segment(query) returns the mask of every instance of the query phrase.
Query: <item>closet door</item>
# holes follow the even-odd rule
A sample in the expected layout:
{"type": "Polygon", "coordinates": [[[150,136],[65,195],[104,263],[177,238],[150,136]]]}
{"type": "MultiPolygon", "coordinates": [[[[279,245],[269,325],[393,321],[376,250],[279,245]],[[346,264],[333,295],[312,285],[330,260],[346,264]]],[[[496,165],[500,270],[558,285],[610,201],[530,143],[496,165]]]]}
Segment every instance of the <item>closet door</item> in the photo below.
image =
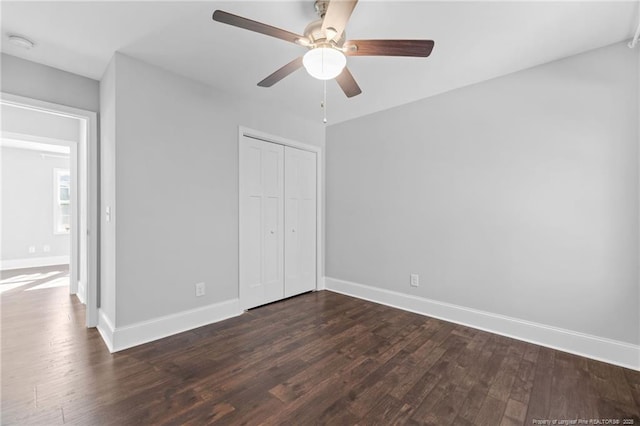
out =
{"type": "Polygon", "coordinates": [[[248,309],[284,298],[284,237],[283,233],[284,221],[284,193],[284,146],[258,140],[243,136],[240,142],[240,183],[240,200],[239,204],[240,214],[239,292],[242,309],[248,309]]]}
{"type": "Polygon", "coordinates": [[[316,153],[305,151],[285,146],[285,262],[284,266],[285,280],[285,297],[296,295],[316,288],[316,176],[316,153]]]}

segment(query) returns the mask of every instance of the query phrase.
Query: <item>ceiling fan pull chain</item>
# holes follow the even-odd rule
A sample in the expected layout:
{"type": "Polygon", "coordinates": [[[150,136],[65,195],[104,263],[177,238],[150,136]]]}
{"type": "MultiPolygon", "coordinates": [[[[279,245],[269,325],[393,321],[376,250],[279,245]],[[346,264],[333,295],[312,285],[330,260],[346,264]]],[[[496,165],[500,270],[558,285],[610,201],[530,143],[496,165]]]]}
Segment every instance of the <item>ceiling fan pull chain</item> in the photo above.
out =
{"type": "Polygon", "coordinates": [[[326,80],[323,80],[323,101],[321,104],[321,106],[323,110],[323,123],[325,124],[327,123],[326,104],[327,106],[326,99],[326,80]]]}

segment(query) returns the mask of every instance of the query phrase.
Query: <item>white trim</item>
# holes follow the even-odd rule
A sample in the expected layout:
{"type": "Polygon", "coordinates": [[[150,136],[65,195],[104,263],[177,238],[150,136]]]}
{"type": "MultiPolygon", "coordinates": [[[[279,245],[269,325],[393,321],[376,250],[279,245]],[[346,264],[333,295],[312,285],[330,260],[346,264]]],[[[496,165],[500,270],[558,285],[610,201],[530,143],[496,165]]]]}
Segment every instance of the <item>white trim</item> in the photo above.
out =
{"type": "MultiPolygon", "coordinates": [[[[71,176],[71,172],[70,168],[53,168],[53,179],[52,183],[53,187],[53,208],[52,206],[53,214],[53,235],[70,235],[70,230],[66,231],[60,231],[59,228],[60,212],[61,200],[59,199],[60,195],[60,179],[63,175],[67,175],[71,176]]],[[[69,190],[69,204],[72,205],[77,203],[72,193],[72,184],[70,181],[69,190]]],[[[69,216],[72,217],[73,215],[70,211],[69,216]]]]}
{"type": "Polygon", "coordinates": [[[86,305],[86,285],[82,281],[78,281],[78,290],[76,294],[76,295],[80,301],[82,303],[86,305]]]}
{"type": "MultiPolygon", "coordinates": [[[[81,109],[2,92],[0,92],[0,103],[16,107],[40,111],[61,116],[79,119],[81,128],[81,137],[79,143],[71,144],[72,154],[77,156],[71,160],[77,174],[76,180],[81,192],[80,203],[73,203],[82,212],[79,219],[74,221],[78,226],[77,232],[72,234],[72,254],[82,265],[80,266],[81,276],[76,276],[76,268],[72,268],[71,272],[72,282],[70,289],[75,288],[74,283],[80,281],[86,283],[85,297],[86,301],[86,327],[95,327],[98,323],[98,300],[97,296],[98,288],[98,210],[98,144],[97,133],[98,125],[96,112],[81,109]],[[73,146],[77,147],[77,154],[73,154],[73,146]]],[[[55,141],[49,138],[43,138],[40,142],[59,144],[65,141],[55,141]]],[[[30,140],[36,141],[33,136],[30,140]]]]}
{"type": "MultiPolygon", "coordinates": [[[[637,146],[637,155],[636,170],[640,170],[640,120],[636,119],[637,129],[637,139],[638,137],[637,146]]],[[[637,219],[640,224],[640,173],[637,173],[638,195],[636,207],[636,211],[638,215],[637,219]]],[[[640,112],[640,75],[636,74],[637,84],[637,113],[640,112]]],[[[638,250],[637,255],[638,266],[637,273],[638,280],[637,287],[640,288],[640,250],[638,250]]],[[[636,52],[637,64],[638,70],[640,70],[640,52],[636,52]]],[[[638,228],[637,240],[638,244],[637,247],[640,247],[640,225],[638,228]]],[[[640,309],[640,290],[637,297],[637,305],[640,309]]],[[[639,7],[639,29],[640,27],[640,5],[639,7]]],[[[638,338],[640,341],[640,326],[638,332],[638,338]]]]}
{"type": "Polygon", "coordinates": [[[637,44],[639,39],[640,39],[640,1],[638,5],[639,6],[638,15],[638,25],[634,35],[632,39],[628,44],[628,47],[633,49],[637,44]]]}
{"type": "Polygon", "coordinates": [[[326,277],[326,286],[328,290],[381,304],[459,324],[535,344],[582,356],[640,371],[640,346],[565,329],[442,302],[347,281],[326,277]]]}
{"type": "Polygon", "coordinates": [[[322,148],[315,145],[308,144],[273,135],[243,126],[239,126],[239,138],[245,136],[256,139],[281,145],[288,146],[320,154],[322,150],[322,148]]]}
{"type": "Polygon", "coordinates": [[[109,349],[112,353],[193,329],[240,315],[244,312],[240,309],[239,299],[233,299],[228,301],[221,302],[198,308],[185,311],[121,327],[114,327],[110,320],[102,310],[100,310],[98,329],[109,349]]]}
{"type": "MultiPolygon", "coordinates": [[[[7,147],[26,149],[31,149],[41,151],[45,151],[47,150],[46,146],[54,145],[58,148],[50,148],[57,150],[51,152],[57,152],[62,153],[64,148],[67,148],[74,144],[78,144],[78,141],[50,137],[13,132],[2,130],[0,132],[0,136],[2,140],[1,145],[7,147]]],[[[2,101],[9,105],[16,106],[15,104],[6,102],[4,97],[7,94],[2,94],[2,101]]],[[[70,154],[70,151],[63,151],[67,154],[70,154]]],[[[54,113],[50,113],[56,115],[61,115],[54,113]]]]}
{"type": "MultiPolygon", "coordinates": [[[[324,273],[323,266],[324,246],[323,213],[324,209],[323,200],[323,187],[324,172],[323,167],[324,163],[323,154],[323,149],[319,146],[303,143],[273,135],[243,126],[239,126],[238,149],[243,136],[291,147],[316,153],[316,290],[320,290],[324,289],[324,273]]],[[[241,206],[241,201],[239,198],[238,203],[238,209],[239,226],[240,228],[241,206]]],[[[240,176],[238,171],[238,191],[240,187],[240,176]]],[[[240,294],[240,282],[238,282],[238,294],[240,294]]],[[[238,238],[240,241],[240,235],[238,232],[238,238]]],[[[240,256],[240,250],[237,255],[240,256]]]]}
{"type": "Polygon", "coordinates": [[[49,266],[60,265],[68,265],[70,261],[70,255],[63,255],[61,256],[39,257],[17,259],[1,260],[0,263],[0,271],[8,270],[29,268],[49,266]]]}
{"type": "Polygon", "coordinates": [[[77,141],[73,141],[47,137],[4,131],[0,131],[0,146],[7,148],[21,149],[26,150],[32,150],[42,152],[47,152],[60,154],[62,155],[58,157],[62,157],[70,159],[70,146],[77,143],[77,141]]]}
{"type": "Polygon", "coordinates": [[[98,323],[96,327],[108,349],[112,354],[114,351],[113,341],[114,331],[114,327],[111,321],[107,316],[104,310],[100,309],[99,308],[98,323]]]}

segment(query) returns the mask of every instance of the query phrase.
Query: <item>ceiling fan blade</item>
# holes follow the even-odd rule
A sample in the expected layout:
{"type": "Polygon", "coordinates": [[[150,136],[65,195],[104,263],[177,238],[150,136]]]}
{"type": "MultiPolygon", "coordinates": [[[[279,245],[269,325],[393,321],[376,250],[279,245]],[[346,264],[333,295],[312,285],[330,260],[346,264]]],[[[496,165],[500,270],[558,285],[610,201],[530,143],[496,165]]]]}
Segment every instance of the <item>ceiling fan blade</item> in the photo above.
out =
{"type": "Polygon", "coordinates": [[[336,78],[336,80],[344,92],[347,97],[350,98],[360,94],[362,91],[346,66],[341,73],[336,78]]]}
{"type": "Polygon", "coordinates": [[[343,47],[346,56],[396,56],[419,57],[427,57],[431,54],[434,44],[434,40],[348,40],[343,47]]]}
{"type": "Polygon", "coordinates": [[[279,69],[258,83],[258,86],[263,87],[270,87],[303,66],[302,57],[299,57],[279,69]]]}
{"type": "Polygon", "coordinates": [[[212,19],[219,22],[245,29],[294,43],[299,40],[304,38],[303,36],[278,28],[242,17],[219,10],[216,10],[213,14],[212,19]]]}
{"type": "Polygon", "coordinates": [[[330,0],[327,10],[323,19],[322,28],[322,33],[327,34],[327,28],[335,29],[336,34],[332,37],[327,38],[337,39],[341,36],[345,29],[347,23],[356,5],[358,0],[330,0]]]}

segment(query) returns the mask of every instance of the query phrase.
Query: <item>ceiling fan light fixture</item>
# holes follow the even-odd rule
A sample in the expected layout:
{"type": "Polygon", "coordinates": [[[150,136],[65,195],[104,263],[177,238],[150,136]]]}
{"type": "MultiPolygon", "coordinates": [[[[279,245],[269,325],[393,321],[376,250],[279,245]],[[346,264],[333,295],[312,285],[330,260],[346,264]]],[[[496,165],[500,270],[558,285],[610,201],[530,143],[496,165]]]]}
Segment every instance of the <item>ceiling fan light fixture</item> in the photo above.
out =
{"type": "Polygon", "coordinates": [[[319,47],[310,50],[303,56],[303,64],[308,73],[314,78],[322,80],[327,80],[335,78],[342,72],[346,64],[346,58],[343,52],[331,47],[319,47]]]}

